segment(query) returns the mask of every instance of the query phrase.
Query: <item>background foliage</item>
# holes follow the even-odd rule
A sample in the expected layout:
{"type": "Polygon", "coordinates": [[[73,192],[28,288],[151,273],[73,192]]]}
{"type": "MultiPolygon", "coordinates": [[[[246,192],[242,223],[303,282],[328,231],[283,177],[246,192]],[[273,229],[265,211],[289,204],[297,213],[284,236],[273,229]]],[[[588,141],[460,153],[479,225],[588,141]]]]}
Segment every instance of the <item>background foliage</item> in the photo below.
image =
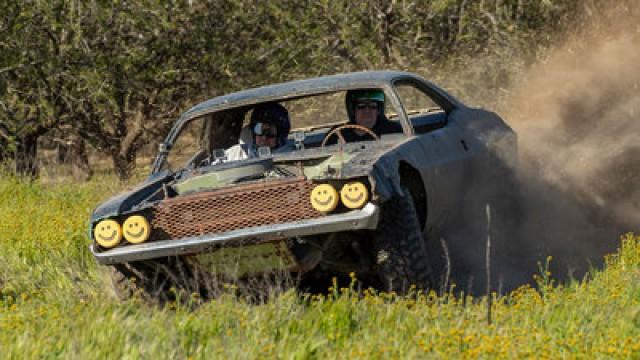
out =
{"type": "Polygon", "coordinates": [[[513,0],[379,0],[363,2],[318,0],[308,1],[302,7],[299,1],[258,2],[245,0],[159,1],[0,0],[0,154],[19,175],[38,176],[38,145],[45,135],[49,149],[52,140],[71,156],[71,161],[91,169],[84,144],[103,158],[110,159],[121,180],[130,177],[140,150],[146,144],[158,142],[181,111],[201,100],[227,92],[274,82],[348,71],[380,69],[402,69],[420,73],[477,104],[494,105],[499,102],[499,89],[507,87],[515,74],[576,26],[604,6],[593,0],[559,0],[537,1],[513,0]]]}

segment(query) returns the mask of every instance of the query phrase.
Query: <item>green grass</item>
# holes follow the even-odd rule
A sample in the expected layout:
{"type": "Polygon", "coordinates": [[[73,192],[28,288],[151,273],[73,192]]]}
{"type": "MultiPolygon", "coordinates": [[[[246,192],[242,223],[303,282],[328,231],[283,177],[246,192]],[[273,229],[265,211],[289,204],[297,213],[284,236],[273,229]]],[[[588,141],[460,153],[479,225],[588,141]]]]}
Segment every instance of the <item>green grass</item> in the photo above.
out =
{"type": "Polygon", "coordinates": [[[268,358],[276,356],[280,358],[508,358],[522,357],[539,358],[639,358],[640,352],[640,237],[629,235],[623,237],[619,253],[610,257],[604,270],[593,273],[587,281],[556,285],[543,272],[538,279],[539,290],[524,287],[509,295],[493,299],[493,325],[487,325],[486,300],[433,295],[401,298],[368,293],[361,297],[349,289],[333,289],[327,296],[302,299],[291,292],[280,295],[263,305],[250,305],[231,296],[225,296],[192,310],[186,305],[177,304],[165,308],[149,307],[137,300],[120,303],[115,298],[103,268],[95,264],[87,248],[86,226],[90,211],[98,202],[119,190],[119,185],[113,181],[47,186],[0,177],[0,352],[3,358],[268,358]]]}

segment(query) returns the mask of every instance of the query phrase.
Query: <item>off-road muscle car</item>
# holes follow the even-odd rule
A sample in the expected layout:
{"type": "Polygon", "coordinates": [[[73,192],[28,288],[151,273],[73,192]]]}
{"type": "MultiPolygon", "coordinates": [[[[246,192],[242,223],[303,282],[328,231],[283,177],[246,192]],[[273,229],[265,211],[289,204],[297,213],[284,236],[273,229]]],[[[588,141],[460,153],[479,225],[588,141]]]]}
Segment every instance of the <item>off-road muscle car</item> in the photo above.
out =
{"type": "Polygon", "coordinates": [[[271,85],[219,96],[192,107],[179,118],[159,149],[149,177],[140,185],[105,202],[96,208],[90,219],[91,252],[99,263],[110,266],[122,294],[133,289],[157,296],[182,285],[178,279],[204,273],[240,278],[277,271],[285,271],[302,277],[322,273],[350,274],[374,278],[384,290],[404,291],[412,285],[424,290],[434,283],[428,259],[426,243],[437,231],[454,218],[475,189],[495,181],[495,174],[508,163],[516,161],[516,136],[499,116],[491,112],[466,106],[442,89],[412,73],[391,71],[377,71],[342,74],[271,85]],[[259,104],[276,102],[287,108],[293,127],[284,145],[276,150],[261,147],[255,155],[239,160],[228,159],[226,150],[239,143],[250,144],[253,136],[247,126],[252,112],[259,104]],[[354,127],[362,133],[368,133],[352,123],[348,101],[349,92],[359,90],[376,90],[384,94],[384,116],[398,130],[381,134],[369,131],[369,137],[361,141],[348,141],[341,135],[354,127]]]}

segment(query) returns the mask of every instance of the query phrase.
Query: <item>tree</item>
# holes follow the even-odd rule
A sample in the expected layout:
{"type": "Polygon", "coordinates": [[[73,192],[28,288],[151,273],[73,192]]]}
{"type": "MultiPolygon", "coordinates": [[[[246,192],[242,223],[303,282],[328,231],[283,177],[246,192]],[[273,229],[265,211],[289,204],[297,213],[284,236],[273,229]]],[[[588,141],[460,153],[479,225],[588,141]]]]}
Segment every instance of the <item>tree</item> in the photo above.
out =
{"type": "Polygon", "coordinates": [[[216,84],[219,90],[229,76],[225,71],[228,50],[234,46],[231,37],[219,38],[225,34],[223,20],[231,5],[222,1],[203,2],[197,6],[184,2],[162,2],[140,3],[123,1],[107,5],[92,3],[79,6],[77,32],[82,39],[81,58],[85,64],[77,75],[79,91],[86,96],[77,98],[74,106],[81,117],[77,125],[78,132],[91,144],[111,157],[118,176],[122,179],[128,178],[134,168],[137,153],[143,145],[164,135],[185,106],[211,93],[211,84],[216,84]]]}
{"type": "Polygon", "coordinates": [[[0,67],[0,119],[5,156],[9,155],[13,158],[17,174],[32,177],[37,176],[38,170],[36,159],[38,142],[39,137],[62,122],[72,114],[68,98],[64,95],[71,82],[67,77],[69,68],[67,45],[71,39],[67,30],[61,23],[65,8],[61,2],[36,2],[32,4],[16,2],[3,2],[0,6],[4,15],[0,27],[0,44],[3,57],[0,67]]]}
{"type": "Polygon", "coordinates": [[[568,26],[569,21],[552,21],[558,18],[566,19],[574,13],[580,2],[575,0],[554,0],[539,2],[516,0],[405,0],[375,0],[364,2],[341,0],[311,0],[303,6],[296,0],[258,2],[247,0],[160,1],[36,0],[0,0],[0,159],[12,159],[17,173],[37,176],[37,139],[55,128],[70,127],[84,141],[112,160],[120,179],[127,179],[135,167],[137,154],[145,144],[159,140],[186,106],[222,93],[274,82],[347,71],[393,68],[428,73],[429,77],[474,94],[494,94],[507,81],[511,63],[502,60],[538,50],[531,42],[552,42],[554,30],[568,26]],[[477,92],[471,84],[483,84],[477,92]],[[437,72],[448,74],[438,79],[437,72]]]}

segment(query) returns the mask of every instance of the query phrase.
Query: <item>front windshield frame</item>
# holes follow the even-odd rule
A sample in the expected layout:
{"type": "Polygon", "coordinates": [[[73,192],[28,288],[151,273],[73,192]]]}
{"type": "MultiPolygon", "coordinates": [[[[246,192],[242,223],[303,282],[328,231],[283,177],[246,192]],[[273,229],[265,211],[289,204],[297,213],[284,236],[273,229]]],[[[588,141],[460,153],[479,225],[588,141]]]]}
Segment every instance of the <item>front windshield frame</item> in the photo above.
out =
{"type": "MultiPolygon", "coordinates": [[[[403,107],[399,97],[392,85],[392,83],[379,84],[376,86],[350,86],[340,87],[294,96],[287,96],[276,98],[257,98],[253,101],[234,104],[227,104],[215,107],[208,111],[195,114],[185,113],[180,117],[163,142],[159,146],[160,150],[154,161],[151,174],[155,174],[165,168],[168,156],[171,151],[173,146],[180,135],[190,122],[222,111],[232,111],[235,109],[244,109],[249,108],[261,103],[270,102],[280,102],[285,103],[288,101],[310,97],[326,95],[358,89],[371,89],[378,88],[383,90],[397,114],[403,131],[404,136],[413,136],[414,132],[413,128],[403,107]]],[[[296,131],[305,130],[305,128],[292,128],[291,133],[296,131]]],[[[329,128],[332,124],[326,124],[329,128]]],[[[319,126],[318,129],[325,127],[319,126]]]]}

